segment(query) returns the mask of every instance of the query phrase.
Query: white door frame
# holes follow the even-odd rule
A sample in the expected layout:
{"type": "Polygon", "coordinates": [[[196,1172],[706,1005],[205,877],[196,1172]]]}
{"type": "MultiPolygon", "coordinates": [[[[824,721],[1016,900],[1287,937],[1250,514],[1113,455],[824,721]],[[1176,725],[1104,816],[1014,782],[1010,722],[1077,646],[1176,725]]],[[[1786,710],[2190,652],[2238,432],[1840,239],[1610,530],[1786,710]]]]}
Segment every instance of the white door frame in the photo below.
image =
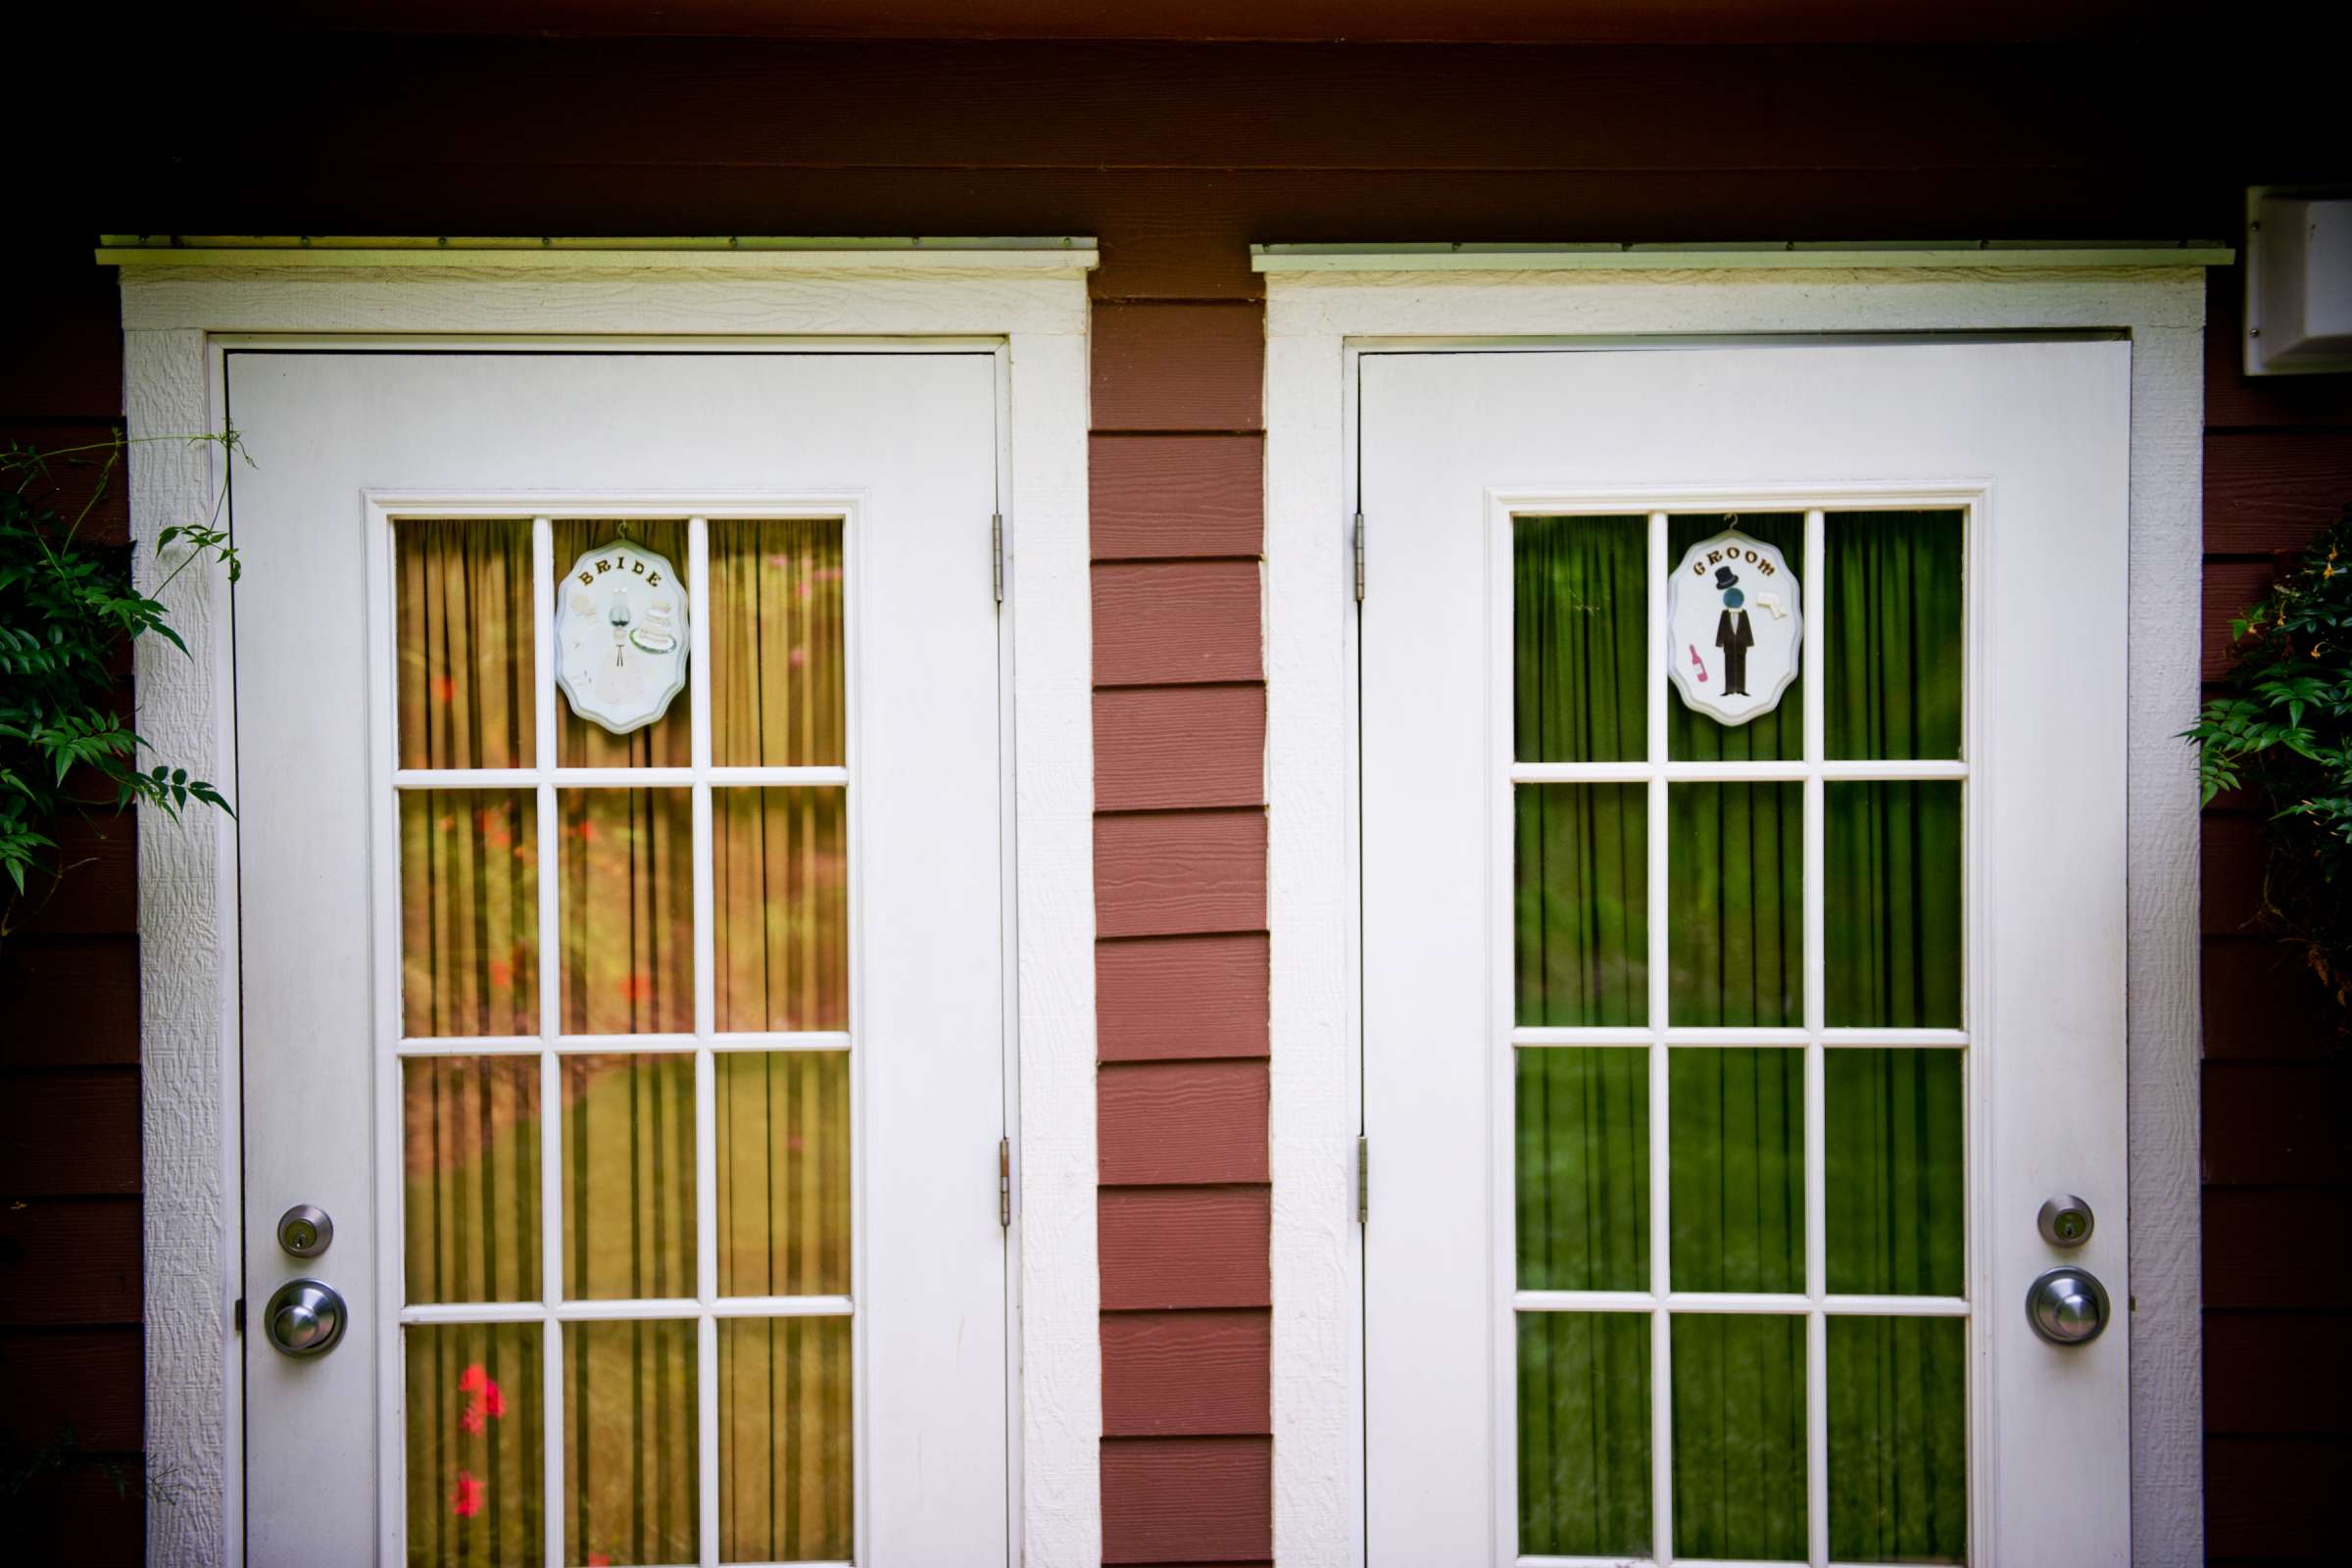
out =
{"type": "MultiPolygon", "coordinates": [[[[616,253],[562,264],[533,249],[412,254],[302,252],[300,266],[177,251],[106,253],[122,265],[125,410],[133,441],[220,429],[225,347],[263,335],[278,346],[450,348],[470,351],[918,348],[957,339],[996,343],[1008,371],[1000,395],[1012,461],[1003,488],[1013,675],[1017,1088],[1014,1245],[1018,1255],[1013,1524],[1017,1561],[1090,1568],[1100,1561],[1092,901],[1070,891],[1092,883],[1091,652],[1086,460],[1089,357],[1086,274],[1098,260],[1091,240],[970,245],[616,253]]],[[[240,1348],[231,1323],[239,1293],[242,1216],[235,823],[198,815],[180,825],[144,811],[138,819],[149,1562],[237,1563],[242,1549],[240,1348]]],[[[135,664],[142,735],[235,797],[228,595],[217,572],[189,571],[165,596],[192,657],[142,642],[135,664]]],[[[160,529],[207,515],[229,471],[218,446],[150,439],[130,449],[131,520],[141,585],[155,583],[160,529]]]]}
{"type": "MultiPolygon", "coordinates": [[[[1259,255],[1267,279],[1267,755],[1272,1059],[1274,1531],[1285,1568],[1339,1568],[1363,1561],[1362,1234],[1355,1225],[1355,1139],[1361,1124],[1353,514],[1356,503],[1356,356],[1376,347],[1627,347],[1663,338],[2123,331],[2132,340],[2129,563],[2135,584],[2130,695],[2128,1038],[2133,1561],[2145,1568],[2190,1568],[2203,1560],[2197,1093],[2197,793],[2191,756],[2176,736],[2192,722],[2198,697],[2205,252],[2172,265],[1959,267],[1948,255],[1902,258],[1908,265],[1788,267],[1778,251],[1607,266],[1593,255],[1525,253],[1457,270],[1436,256],[1324,249],[1312,256],[1259,255]]],[[[1366,594],[1384,593],[1376,537],[1367,541],[1366,594]]]]}

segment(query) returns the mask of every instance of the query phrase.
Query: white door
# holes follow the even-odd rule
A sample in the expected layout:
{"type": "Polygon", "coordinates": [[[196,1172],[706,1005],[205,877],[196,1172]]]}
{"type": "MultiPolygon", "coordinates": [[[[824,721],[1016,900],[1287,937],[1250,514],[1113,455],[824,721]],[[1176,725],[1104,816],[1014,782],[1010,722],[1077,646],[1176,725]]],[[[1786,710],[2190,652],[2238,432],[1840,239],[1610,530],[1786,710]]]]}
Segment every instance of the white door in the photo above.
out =
{"type": "Polygon", "coordinates": [[[1005,827],[992,521],[999,492],[999,360],[985,350],[894,353],[227,353],[227,407],[247,445],[230,499],[243,574],[234,591],[244,1087],[246,1550],[253,1564],[1003,1563],[1007,1559],[1007,1276],[997,1169],[1006,1125],[1005,827]],[[322,1353],[289,1356],[272,1343],[320,1331],[268,1306],[283,1284],[307,1276],[340,1293],[349,1330],[322,1353]],[[277,1220],[299,1203],[332,1219],[323,1252],[289,1256],[277,1220]]]}
{"type": "Polygon", "coordinates": [[[1364,1107],[1372,1173],[1366,1257],[1367,1530],[1371,1563],[2124,1563],[2128,1542],[2125,968],[2128,343],[2057,341],[1360,355],[1361,495],[1369,585],[1361,618],[1364,1107]],[[2103,1336],[2061,1346],[2029,1325],[2029,1286],[2072,1266],[2052,1290],[2061,1334],[2082,1335],[2096,1277],[2112,1301],[2103,1336]],[[2059,1194],[2088,1200],[2088,1245],[2045,1242],[2036,1211],[2059,1194]]]}

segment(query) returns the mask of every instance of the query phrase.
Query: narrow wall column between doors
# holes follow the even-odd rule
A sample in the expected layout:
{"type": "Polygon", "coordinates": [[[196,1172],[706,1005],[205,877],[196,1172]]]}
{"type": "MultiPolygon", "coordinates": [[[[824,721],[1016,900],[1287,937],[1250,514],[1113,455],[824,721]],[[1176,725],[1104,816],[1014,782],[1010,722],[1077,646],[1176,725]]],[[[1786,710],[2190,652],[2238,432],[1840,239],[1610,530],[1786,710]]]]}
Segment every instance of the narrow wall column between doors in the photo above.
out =
{"type": "Polygon", "coordinates": [[[1103,1560],[1112,1564],[1269,1561],[1272,1556],[1267,983],[1262,629],[1262,306],[1243,249],[1208,263],[1108,244],[1094,285],[1092,484],[1100,1205],[1103,1432],[1102,1466],[1103,1560]]]}

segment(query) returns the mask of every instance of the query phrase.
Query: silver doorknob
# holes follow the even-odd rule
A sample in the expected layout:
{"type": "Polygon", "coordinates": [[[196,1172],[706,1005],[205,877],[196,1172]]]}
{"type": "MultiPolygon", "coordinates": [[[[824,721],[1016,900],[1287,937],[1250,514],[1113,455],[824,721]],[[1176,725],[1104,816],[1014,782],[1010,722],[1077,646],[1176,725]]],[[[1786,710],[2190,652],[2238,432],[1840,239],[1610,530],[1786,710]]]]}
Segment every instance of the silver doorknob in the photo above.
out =
{"type": "Polygon", "coordinates": [[[2057,1268],[2042,1273],[2030,1286],[2026,1301],[2027,1316],[2035,1333],[2048,1344],[2064,1347],[2084,1345],[2100,1336],[2108,1322],[2110,1306],[2108,1295],[2095,1276],[2080,1268],[2057,1268]]]}
{"type": "Polygon", "coordinates": [[[335,1289],[317,1280],[300,1278],[286,1282],[271,1297],[264,1314],[265,1330],[271,1345],[282,1353],[298,1358],[321,1354],[333,1348],[344,1332],[348,1314],[344,1300],[335,1289]]]}

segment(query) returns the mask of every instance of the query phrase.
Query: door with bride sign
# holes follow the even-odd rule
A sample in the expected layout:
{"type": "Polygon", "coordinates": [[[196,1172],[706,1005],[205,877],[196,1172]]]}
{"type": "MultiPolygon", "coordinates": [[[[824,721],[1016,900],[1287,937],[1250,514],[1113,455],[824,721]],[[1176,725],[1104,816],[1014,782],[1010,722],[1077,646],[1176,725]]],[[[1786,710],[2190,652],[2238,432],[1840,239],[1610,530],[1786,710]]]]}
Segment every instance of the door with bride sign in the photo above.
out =
{"type": "Polygon", "coordinates": [[[2129,1474],[2124,1039],[2128,344],[2121,341],[1822,343],[1360,354],[1364,1098],[1372,1200],[1365,1238],[1366,1541],[1373,1565],[2123,1563],[2129,1474]]]}
{"type": "Polygon", "coordinates": [[[245,1169],[245,1541],[249,1561],[421,1564],[1004,1563],[1008,1549],[1008,1274],[999,1177],[1007,1126],[1003,663],[991,549],[1001,471],[1001,361],[990,349],[849,352],[228,352],[226,395],[252,463],[233,475],[232,527],[248,566],[235,590],[245,1169]]]}

